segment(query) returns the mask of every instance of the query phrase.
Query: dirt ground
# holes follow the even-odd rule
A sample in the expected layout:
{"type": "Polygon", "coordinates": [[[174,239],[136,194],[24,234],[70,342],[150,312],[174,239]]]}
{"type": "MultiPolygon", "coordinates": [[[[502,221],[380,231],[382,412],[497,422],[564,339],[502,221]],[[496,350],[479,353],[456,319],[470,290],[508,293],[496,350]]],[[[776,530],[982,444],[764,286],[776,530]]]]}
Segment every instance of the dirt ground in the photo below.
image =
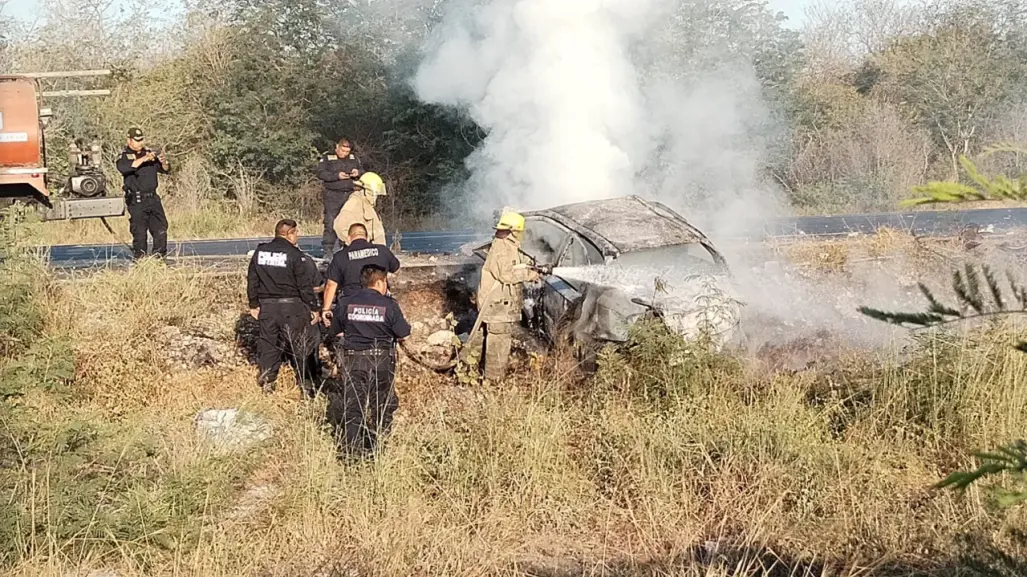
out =
{"type": "MultiPolygon", "coordinates": [[[[436,333],[465,334],[472,329],[475,317],[470,291],[459,277],[398,284],[392,292],[412,328],[411,340],[412,348],[431,364],[441,365],[452,359],[455,352],[454,345],[428,345],[428,338],[436,333]]],[[[461,384],[452,371],[434,370],[414,360],[402,350],[398,356],[396,385],[400,397],[416,403],[416,399],[431,399],[440,395],[462,397],[474,392],[461,384]]],[[[167,349],[174,352],[172,362],[182,368],[211,364],[210,351],[225,344],[213,339],[209,340],[190,331],[168,331],[175,343],[167,349]]],[[[236,363],[256,364],[255,348],[258,331],[257,323],[246,313],[236,311],[235,336],[237,352],[231,353],[219,348],[221,356],[214,355],[218,362],[232,357],[236,363]]],[[[545,353],[545,345],[523,328],[515,340],[508,372],[511,382],[526,381],[517,377],[532,370],[532,356],[545,353]]],[[[337,377],[330,351],[331,340],[327,331],[323,330],[324,343],[321,348],[321,358],[333,379],[337,377]]],[[[290,369],[284,364],[279,379],[280,387],[293,379],[290,369]]]]}

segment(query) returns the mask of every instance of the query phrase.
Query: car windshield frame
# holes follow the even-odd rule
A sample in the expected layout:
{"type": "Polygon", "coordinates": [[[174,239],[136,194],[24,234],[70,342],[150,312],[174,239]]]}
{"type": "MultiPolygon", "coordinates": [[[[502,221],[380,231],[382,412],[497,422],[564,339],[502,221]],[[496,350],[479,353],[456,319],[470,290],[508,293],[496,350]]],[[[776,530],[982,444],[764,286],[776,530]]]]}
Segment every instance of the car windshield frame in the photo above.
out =
{"type": "Polygon", "coordinates": [[[560,261],[573,239],[578,236],[575,232],[564,224],[546,216],[538,215],[526,216],[524,236],[521,242],[520,250],[539,264],[557,265],[560,261]],[[552,227],[562,233],[557,243],[544,242],[544,238],[533,238],[530,228],[533,223],[540,223],[552,227]],[[551,248],[553,252],[543,255],[542,251],[536,250],[543,242],[547,247],[551,248]],[[551,258],[542,258],[544,255],[551,258]]]}
{"type": "Polygon", "coordinates": [[[672,253],[676,248],[686,252],[679,256],[699,263],[698,268],[707,268],[711,271],[728,274],[729,270],[725,258],[709,242],[690,242],[673,244],[619,253],[614,262],[622,262],[626,260],[635,265],[644,263],[641,259],[651,258],[661,252],[672,253]],[[702,256],[687,253],[691,247],[701,247],[704,252],[702,256]]]}

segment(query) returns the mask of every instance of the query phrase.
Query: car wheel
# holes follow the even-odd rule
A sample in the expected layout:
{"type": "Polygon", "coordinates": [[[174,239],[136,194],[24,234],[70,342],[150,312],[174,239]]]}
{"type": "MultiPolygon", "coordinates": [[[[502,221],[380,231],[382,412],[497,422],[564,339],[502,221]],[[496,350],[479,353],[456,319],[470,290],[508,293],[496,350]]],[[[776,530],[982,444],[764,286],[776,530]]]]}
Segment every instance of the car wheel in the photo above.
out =
{"type": "Polygon", "coordinates": [[[551,326],[547,326],[547,335],[554,346],[560,348],[570,348],[574,340],[574,328],[578,323],[581,307],[581,299],[579,301],[572,303],[561,317],[551,326]]]}
{"type": "Polygon", "coordinates": [[[575,355],[580,369],[584,375],[590,377],[598,371],[598,355],[600,347],[592,338],[580,339],[575,344],[575,355]]]}
{"type": "Polygon", "coordinates": [[[568,309],[556,326],[552,336],[555,346],[565,350],[570,351],[579,368],[585,376],[591,376],[598,370],[598,362],[597,362],[599,347],[594,338],[586,332],[576,329],[580,324],[584,298],[573,303],[568,309]]]}

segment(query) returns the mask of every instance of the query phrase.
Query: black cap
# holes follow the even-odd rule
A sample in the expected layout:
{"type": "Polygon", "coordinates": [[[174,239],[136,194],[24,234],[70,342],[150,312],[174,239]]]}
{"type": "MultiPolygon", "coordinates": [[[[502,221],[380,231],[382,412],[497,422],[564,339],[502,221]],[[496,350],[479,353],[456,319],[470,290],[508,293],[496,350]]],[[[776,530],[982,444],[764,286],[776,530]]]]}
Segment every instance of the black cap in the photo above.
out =
{"type": "Polygon", "coordinates": [[[136,140],[140,140],[144,139],[144,135],[141,129],[136,127],[132,127],[128,132],[128,137],[136,140]]]}

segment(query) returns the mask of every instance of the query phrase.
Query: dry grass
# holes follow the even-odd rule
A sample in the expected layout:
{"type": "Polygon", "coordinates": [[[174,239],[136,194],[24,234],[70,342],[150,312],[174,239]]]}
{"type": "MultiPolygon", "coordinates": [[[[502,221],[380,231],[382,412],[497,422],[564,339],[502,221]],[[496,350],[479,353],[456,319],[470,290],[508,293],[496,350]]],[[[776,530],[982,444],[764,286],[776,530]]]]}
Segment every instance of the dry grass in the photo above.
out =
{"type": "MultiPolygon", "coordinates": [[[[258,214],[241,213],[230,204],[221,202],[207,202],[200,210],[192,210],[170,202],[165,205],[169,221],[169,239],[173,241],[212,239],[251,238],[260,238],[269,236],[275,222],[283,217],[297,219],[302,235],[321,236],[323,229],[322,217],[315,212],[321,210],[320,204],[305,210],[290,210],[281,208],[262,211],[258,214]]],[[[120,242],[131,244],[128,216],[108,219],[117,236],[113,237],[99,220],[93,219],[59,222],[42,222],[33,226],[32,232],[41,245],[94,244],[108,244],[120,242]]],[[[383,216],[388,224],[390,234],[395,225],[405,230],[439,230],[453,225],[440,220],[422,219],[396,221],[387,212],[383,216]]]]}
{"type": "MultiPolygon", "coordinates": [[[[173,204],[166,207],[169,221],[169,239],[174,240],[195,240],[206,239],[267,237],[278,219],[287,217],[296,218],[295,214],[288,214],[284,211],[273,211],[256,216],[244,215],[222,204],[212,203],[199,211],[177,210],[173,204]]],[[[128,215],[107,219],[118,236],[114,238],[99,220],[91,219],[62,222],[48,222],[35,224],[33,231],[43,245],[131,243],[128,215]]],[[[320,218],[300,217],[298,221],[303,235],[320,235],[323,229],[320,218]]]]}
{"type": "Polygon", "coordinates": [[[770,247],[781,259],[794,264],[799,270],[811,274],[829,274],[858,268],[862,263],[892,259],[901,259],[903,266],[917,272],[932,268],[940,258],[952,260],[959,254],[958,241],[950,238],[936,239],[919,239],[905,232],[882,228],[874,234],[845,238],[771,242],[770,247]]]}
{"type": "MultiPolygon", "coordinates": [[[[897,212],[954,211],[964,211],[984,209],[1010,209],[1027,207],[1027,202],[1004,200],[976,201],[953,203],[940,203],[921,205],[902,209],[898,202],[904,199],[896,196],[892,201],[872,210],[857,205],[853,206],[823,205],[800,206],[795,208],[795,214],[801,216],[822,216],[834,214],[871,214],[897,212]]],[[[916,196],[910,193],[910,197],[916,196]]]]}
{"type": "Polygon", "coordinates": [[[168,366],[165,351],[149,337],[162,326],[202,323],[227,340],[242,309],[242,276],[195,275],[193,271],[145,265],[50,284],[43,295],[47,331],[72,338],[78,364],[71,398],[39,395],[31,402],[44,420],[88,419],[111,430],[110,449],[129,455],[144,438],[147,452],[132,463],[136,484],[110,482],[109,494],[90,500],[96,520],[88,534],[64,536],[52,525],[66,512],[47,508],[73,479],[56,477],[44,466],[27,471],[39,530],[7,574],[14,576],[71,575],[105,567],[126,575],[643,575],[715,576],[754,573],[771,550],[787,575],[915,574],[958,575],[956,537],[965,532],[987,536],[1024,519],[990,512],[976,489],[963,498],[929,488],[951,468],[968,464],[966,451],[1001,443],[1026,434],[1027,358],[1009,349],[1007,332],[995,331],[927,341],[900,366],[898,353],[858,354],[817,371],[771,374],[749,359],[695,357],[675,367],[667,361],[681,345],[650,334],[634,352],[605,355],[595,380],[582,381],[555,357],[533,368],[522,366],[510,385],[487,391],[464,386],[404,363],[399,383],[402,406],[387,449],[376,463],[340,465],[319,419],[320,404],[306,405],[291,386],[268,398],[258,393],[254,367],[218,367],[179,371],[168,366]],[[221,457],[196,438],[191,421],[197,410],[238,406],[259,413],[275,426],[274,439],[241,455],[221,457]],[[723,561],[706,563],[694,548],[712,540],[721,543],[723,561]],[[103,526],[115,506],[129,529],[103,526]]]}
{"type": "MultiPolygon", "coordinates": [[[[173,241],[209,239],[266,237],[270,234],[275,222],[283,217],[297,220],[303,235],[321,236],[323,229],[323,207],[320,186],[313,184],[289,190],[273,189],[263,183],[244,201],[225,198],[224,191],[210,182],[210,176],[196,167],[187,167],[186,173],[162,185],[161,193],[169,224],[169,239],[173,241]]],[[[131,243],[128,215],[107,219],[117,234],[115,239],[98,219],[56,222],[41,222],[31,226],[30,232],[40,245],[131,243]]],[[[390,233],[397,228],[404,230],[439,230],[454,225],[440,218],[402,216],[395,213],[395,200],[386,200],[378,209],[390,233]]]]}

